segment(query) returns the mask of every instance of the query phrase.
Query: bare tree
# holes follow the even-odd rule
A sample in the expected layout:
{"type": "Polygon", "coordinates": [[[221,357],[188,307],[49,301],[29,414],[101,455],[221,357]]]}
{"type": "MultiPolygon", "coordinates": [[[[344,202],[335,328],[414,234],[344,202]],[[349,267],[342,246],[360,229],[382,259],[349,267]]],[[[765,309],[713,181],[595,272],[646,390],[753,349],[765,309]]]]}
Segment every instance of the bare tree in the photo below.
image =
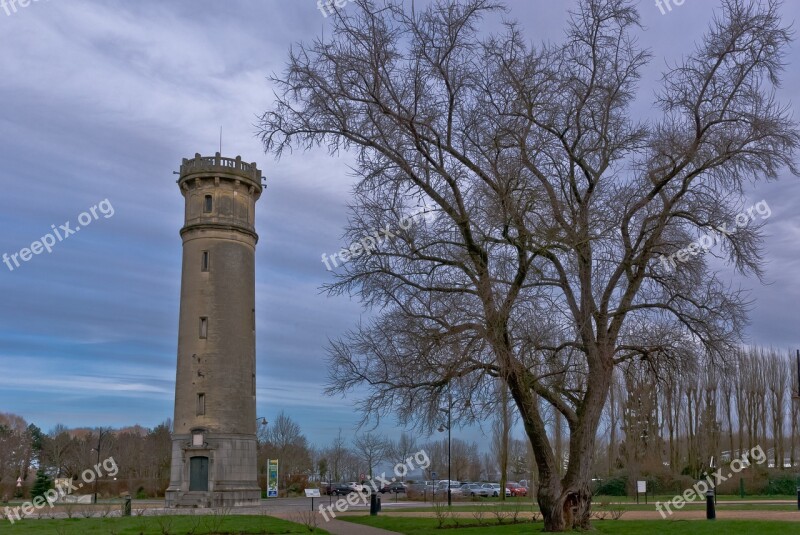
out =
{"type": "Polygon", "coordinates": [[[433,472],[437,472],[439,480],[447,479],[449,471],[454,481],[479,480],[484,469],[481,465],[481,459],[478,452],[478,445],[474,442],[469,443],[459,438],[452,437],[449,447],[451,457],[448,471],[448,441],[446,437],[440,440],[432,441],[423,446],[432,462],[426,472],[426,479],[433,472]]]}
{"type": "Polygon", "coordinates": [[[374,477],[373,470],[375,466],[386,458],[388,449],[386,437],[372,432],[366,432],[355,437],[353,444],[355,451],[355,455],[367,465],[367,469],[366,473],[367,477],[374,477]]]}
{"type": "Polygon", "coordinates": [[[787,376],[791,369],[787,365],[787,361],[773,349],[763,356],[766,360],[766,377],[769,390],[769,411],[771,418],[771,434],[773,439],[774,449],[775,467],[784,470],[785,466],[784,422],[787,381],[787,376]]]}
{"type": "Polygon", "coordinates": [[[349,454],[342,432],[341,427],[336,437],[328,448],[325,449],[323,453],[328,463],[328,468],[332,481],[340,481],[345,478],[345,466],[348,462],[347,458],[349,454]]]}
{"type": "MultiPolygon", "coordinates": [[[[403,465],[407,463],[408,459],[418,452],[419,447],[413,435],[404,431],[396,441],[391,441],[387,442],[386,454],[396,465],[403,465]]],[[[405,480],[405,473],[400,474],[401,480],[405,480]]]]}
{"type": "Polygon", "coordinates": [[[352,151],[358,176],[346,238],[349,246],[330,293],[351,292],[379,310],[377,317],[331,345],[331,394],[369,385],[371,393],[360,401],[367,417],[395,412],[402,422],[432,429],[443,397],[452,390],[459,424],[485,416],[495,404],[493,381],[499,377],[508,387],[534,451],[540,480],[537,497],[548,532],[589,526],[596,432],[616,364],[644,358],[657,370],[673,359],[691,358],[683,348],[688,341],[700,342],[711,355],[727,355],[742,329],[746,315],[744,297],[724,284],[692,243],[697,236],[714,232],[722,253],[740,273],[761,275],[759,220],[729,232],[741,208],[742,183],[762,178],[773,179],[786,167],[798,174],[793,162],[800,137],[788,110],[774,98],[790,33],[780,20],[777,1],[726,0],[696,50],[665,72],[656,102],[663,116],[644,123],[631,118],[630,106],[648,53],[638,46],[639,18],[633,0],[586,0],[570,15],[564,44],[529,45],[518,25],[506,22],[504,32],[480,37],[479,21],[501,9],[493,0],[434,1],[421,12],[406,12],[400,0],[357,0],[333,17],[333,37],[293,48],[285,75],[272,79],[278,88],[276,107],[262,116],[262,140],[276,157],[292,147],[326,146],[331,152],[352,151]],[[568,466],[562,475],[539,401],[557,410],[568,432],[568,466]],[[433,207],[425,222],[407,217],[420,206],[433,207]]]}
{"type": "Polygon", "coordinates": [[[55,477],[61,477],[67,465],[67,461],[71,451],[75,446],[74,442],[67,429],[64,425],[58,423],[45,439],[43,446],[43,454],[45,462],[55,470],[55,477]]]}
{"type": "Polygon", "coordinates": [[[0,413],[0,489],[4,498],[7,499],[11,497],[12,493],[17,491],[16,482],[18,478],[27,479],[30,469],[30,462],[31,438],[28,432],[28,424],[23,418],[15,414],[7,413],[0,413]]]}
{"type": "Polygon", "coordinates": [[[264,435],[265,442],[261,446],[263,459],[278,458],[282,467],[279,473],[280,480],[280,488],[288,488],[289,480],[296,477],[308,476],[312,474],[313,468],[308,442],[297,422],[282,411],[267,428],[264,435]]]}

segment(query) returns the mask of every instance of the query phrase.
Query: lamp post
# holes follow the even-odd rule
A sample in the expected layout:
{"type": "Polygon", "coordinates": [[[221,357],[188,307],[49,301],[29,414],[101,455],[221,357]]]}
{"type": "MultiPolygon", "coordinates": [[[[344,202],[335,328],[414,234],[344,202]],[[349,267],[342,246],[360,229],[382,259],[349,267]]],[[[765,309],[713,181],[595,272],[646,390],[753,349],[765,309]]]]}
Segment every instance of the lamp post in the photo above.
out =
{"type": "MultiPolygon", "coordinates": [[[[798,349],[796,353],[797,377],[797,382],[798,388],[797,392],[793,392],[793,403],[797,403],[800,402],[800,349],[798,349]]],[[[797,503],[797,507],[800,511],[800,478],[796,478],[797,503]]],[[[781,465],[783,465],[783,459],[781,459],[781,465]]],[[[777,461],[776,464],[777,467],[777,461]]]]}
{"type": "MultiPolygon", "coordinates": [[[[257,420],[256,421],[259,426],[265,426],[265,428],[268,424],[268,422],[265,417],[259,417],[255,419],[257,420]]],[[[258,478],[258,467],[257,469],[257,480],[258,478]]],[[[257,450],[258,448],[258,439],[257,441],[257,450]]],[[[255,455],[258,455],[258,451],[257,454],[255,455]]]]}
{"type": "MultiPolygon", "coordinates": [[[[100,462],[100,453],[102,442],[103,435],[105,434],[102,426],[98,431],[98,439],[97,448],[92,448],[92,450],[96,452],[96,466],[99,466],[100,462]]],[[[99,475],[95,477],[94,488],[93,503],[97,504],[98,487],[98,483],[99,475]]]]}
{"type": "Polygon", "coordinates": [[[452,403],[452,394],[448,393],[448,409],[439,409],[447,414],[447,424],[439,427],[439,432],[443,432],[446,426],[448,436],[448,478],[447,489],[448,507],[452,507],[451,490],[451,447],[452,403]]]}

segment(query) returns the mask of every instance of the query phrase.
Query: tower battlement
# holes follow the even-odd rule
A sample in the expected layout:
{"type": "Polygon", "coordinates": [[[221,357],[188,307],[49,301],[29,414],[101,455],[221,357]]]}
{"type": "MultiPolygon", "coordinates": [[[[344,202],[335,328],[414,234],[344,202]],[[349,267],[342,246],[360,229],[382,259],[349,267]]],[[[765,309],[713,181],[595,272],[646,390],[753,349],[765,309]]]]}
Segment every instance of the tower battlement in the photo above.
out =
{"type": "Polygon", "coordinates": [[[198,152],[193,159],[184,158],[180,167],[180,176],[178,183],[182,186],[183,182],[201,176],[207,176],[212,175],[243,179],[256,188],[261,192],[262,188],[262,173],[255,162],[249,163],[242,161],[241,156],[234,158],[222,157],[218,151],[214,156],[203,156],[198,152]]]}

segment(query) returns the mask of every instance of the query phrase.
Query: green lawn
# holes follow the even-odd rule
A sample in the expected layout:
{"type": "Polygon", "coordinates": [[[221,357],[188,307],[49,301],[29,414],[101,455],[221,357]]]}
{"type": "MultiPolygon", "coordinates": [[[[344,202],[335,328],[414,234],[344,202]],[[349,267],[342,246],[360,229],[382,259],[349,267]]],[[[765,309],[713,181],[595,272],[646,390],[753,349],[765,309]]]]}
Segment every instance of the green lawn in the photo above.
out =
{"type": "MultiPolygon", "coordinates": [[[[746,495],[743,499],[737,494],[735,495],[718,495],[718,501],[790,501],[797,502],[797,495],[746,495]]],[[[597,495],[592,497],[593,503],[617,503],[636,504],[636,497],[597,495]]],[[[476,497],[472,499],[453,499],[458,503],[473,503],[502,502],[499,498],[476,497]]],[[[647,502],[651,504],[657,501],[667,501],[672,499],[676,495],[668,495],[647,496],[647,502]]],[[[529,496],[527,497],[507,497],[505,501],[509,503],[517,502],[530,503],[533,499],[529,496]]],[[[384,503],[389,503],[394,501],[394,497],[387,498],[385,495],[383,498],[384,503]]],[[[640,504],[644,504],[645,500],[644,496],[640,496],[640,504]]],[[[430,503],[430,496],[426,503],[430,503]]]]}
{"type": "MultiPolygon", "coordinates": [[[[455,504],[452,510],[457,512],[490,511],[499,508],[504,511],[518,510],[524,512],[539,511],[538,505],[528,501],[509,501],[505,503],[497,502],[480,504],[467,502],[455,504]]],[[[734,502],[728,503],[721,502],[717,504],[717,510],[729,510],[746,511],[750,510],[767,511],[797,511],[796,502],[784,504],[738,503],[734,502]]],[[[655,511],[655,503],[651,500],[647,505],[643,501],[639,504],[626,502],[613,505],[602,505],[603,502],[593,501],[592,510],[597,511],[606,511],[617,508],[627,511],[655,511]]],[[[396,508],[387,505],[386,511],[397,512],[433,512],[435,508],[430,504],[419,503],[419,506],[396,508]]],[[[682,510],[706,510],[705,501],[696,501],[685,506],[682,510]]]]}
{"type": "MultiPolygon", "coordinates": [[[[15,535],[43,534],[52,535],[190,535],[209,535],[215,533],[230,533],[254,535],[265,534],[310,534],[309,530],[303,525],[267,516],[236,516],[216,517],[212,515],[200,516],[171,515],[158,517],[92,518],[45,520],[26,519],[12,525],[6,520],[0,520],[0,533],[15,535]]],[[[314,534],[328,534],[322,529],[317,529],[314,534]]]]}
{"type": "MultiPolygon", "coordinates": [[[[718,501],[776,501],[791,500],[796,502],[798,496],[794,495],[745,495],[743,499],[739,494],[731,495],[723,495],[721,494],[717,496],[718,501]]],[[[613,496],[597,495],[592,498],[593,502],[597,503],[604,502],[619,502],[636,503],[635,497],[621,496],[613,496]]],[[[647,499],[651,504],[655,501],[664,501],[671,500],[676,494],[669,495],[665,494],[656,496],[648,495],[647,499]]],[[[640,503],[644,503],[645,497],[640,495],[640,503]]]]}
{"type": "MultiPolygon", "coordinates": [[[[786,522],[744,521],[617,521],[607,520],[593,522],[596,533],[622,535],[682,535],[686,534],[693,535],[785,535],[791,533],[800,533],[800,527],[786,522]]],[[[542,523],[529,523],[499,526],[488,524],[482,527],[437,529],[437,519],[427,518],[408,518],[384,516],[341,517],[346,521],[377,527],[410,535],[467,535],[491,533],[501,535],[527,535],[540,532],[543,528],[542,523]]],[[[462,524],[475,521],[472,519],[462,519],[462,524]]]]}

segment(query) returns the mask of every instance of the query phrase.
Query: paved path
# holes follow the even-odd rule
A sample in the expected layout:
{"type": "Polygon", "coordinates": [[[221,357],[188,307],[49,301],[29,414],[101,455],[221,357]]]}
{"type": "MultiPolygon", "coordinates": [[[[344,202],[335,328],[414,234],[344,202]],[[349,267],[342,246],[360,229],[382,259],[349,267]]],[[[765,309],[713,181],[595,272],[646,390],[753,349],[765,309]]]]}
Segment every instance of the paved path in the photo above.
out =
{"type": "MultiPolygon", "coordinates": [[[[334,535],[398,535],[397,532],[390,531],[360,524],[332,519],[325,520],[319,513],[315,513],[318,519],[318,528],[323,529],[334,535]]],[[[298,518],[296,513],[279,513],[271,515],[286,520],[302,523],[298,518]]]]}
{"type": "Polygon", "coordinates": [[[344,521],[335,520],[331,520],[318,527],[326,530],[335,535],[398,535],[397,532],[390,531],[382,529],[344,521]]]}

